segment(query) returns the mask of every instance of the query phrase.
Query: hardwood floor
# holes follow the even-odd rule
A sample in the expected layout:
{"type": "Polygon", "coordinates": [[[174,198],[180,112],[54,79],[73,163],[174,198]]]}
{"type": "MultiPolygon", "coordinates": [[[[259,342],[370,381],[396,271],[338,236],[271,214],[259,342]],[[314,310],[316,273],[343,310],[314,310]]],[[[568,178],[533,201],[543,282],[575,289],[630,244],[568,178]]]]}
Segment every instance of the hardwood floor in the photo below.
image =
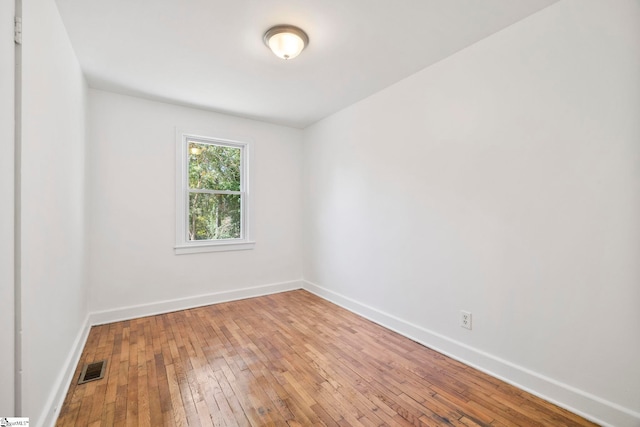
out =
{"type": "Polygon", "coordinates": [[[287,426],[325,425],[330,426],[585,426],[593,424],[578,416],[396,334],[304,291],[293,291],[285,293],[198,308],[93,327],[56,425],[61,426],[287,426]],[[81,385],[76,384],[83,364],[108,358],[106,378],[81,385]]]}

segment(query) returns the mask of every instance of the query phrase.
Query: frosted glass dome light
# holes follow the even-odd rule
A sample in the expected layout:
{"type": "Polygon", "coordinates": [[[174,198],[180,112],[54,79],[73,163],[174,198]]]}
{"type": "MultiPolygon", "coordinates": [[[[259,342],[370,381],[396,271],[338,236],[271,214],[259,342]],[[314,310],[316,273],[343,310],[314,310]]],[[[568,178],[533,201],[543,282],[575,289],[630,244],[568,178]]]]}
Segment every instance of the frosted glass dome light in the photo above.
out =
{"type": "Polygon", "coordinates": [[[309,43],[308,37],[304,31],[296,27],[288,25],[281,25],[270,28],[265,34],[263,38],[265,43],[273,52],[277,56],[285,60],[292,59],[299,55],[309,43]]]}

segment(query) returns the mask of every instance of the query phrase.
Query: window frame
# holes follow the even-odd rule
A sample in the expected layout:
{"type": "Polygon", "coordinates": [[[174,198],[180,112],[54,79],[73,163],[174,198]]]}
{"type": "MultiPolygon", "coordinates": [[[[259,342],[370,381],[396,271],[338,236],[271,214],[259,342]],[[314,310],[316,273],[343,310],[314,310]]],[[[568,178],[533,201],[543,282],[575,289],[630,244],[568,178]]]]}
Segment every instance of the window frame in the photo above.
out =
{"type": "MultiPolygon", "coordinates": [[[[254,249],[255,243],[251,237],[251,208],[250,187],[250,163],[252,140],[244,138],[233,138],[205,136],[205,133],[187,132],[176,128],[176,240],[175,251],[176,255],[209,252],[247,250],[254,249]],[[189,186],[188,167],[189,158],[188,151],[190,142],[223,146],[241,149],[241,177],[240,184],[241,222],[241,236],[237,239],[202,240],[193,241],[188,239],[189,199],[190,190],[189,186]]],[[[226,194],[230,192],[222,191],[218,194],[226,194]]]]}

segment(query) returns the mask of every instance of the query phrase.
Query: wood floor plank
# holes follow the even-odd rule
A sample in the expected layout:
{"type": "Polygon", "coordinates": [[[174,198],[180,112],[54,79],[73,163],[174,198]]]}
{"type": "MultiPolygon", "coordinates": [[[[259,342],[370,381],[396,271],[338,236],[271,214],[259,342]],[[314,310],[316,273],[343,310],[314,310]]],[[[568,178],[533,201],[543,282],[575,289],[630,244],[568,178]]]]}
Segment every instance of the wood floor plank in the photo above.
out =
{"type": "Polygon", "coordinates": [[[594,426],[587,420],[423,346],[304,291],[294,291],[279,294],[203,307],[93,327],[55,426],[171,426],[182,427],[205,426],[412,426],[594,426]],[[105,379],[77,385],[82,364],[108,359],[105,379]]]}
{"type": "Polygon", "coordinates": [[[171,400],[171,411],[173,414],[173,419],[177,427],[185,427],[187,424],[187,417],[185,412],[179,384],[177,376],[175,372],[173,364],[170,364],[165,367],[167,378],[167,384],[169,388],[169,393],[171,400]]]}

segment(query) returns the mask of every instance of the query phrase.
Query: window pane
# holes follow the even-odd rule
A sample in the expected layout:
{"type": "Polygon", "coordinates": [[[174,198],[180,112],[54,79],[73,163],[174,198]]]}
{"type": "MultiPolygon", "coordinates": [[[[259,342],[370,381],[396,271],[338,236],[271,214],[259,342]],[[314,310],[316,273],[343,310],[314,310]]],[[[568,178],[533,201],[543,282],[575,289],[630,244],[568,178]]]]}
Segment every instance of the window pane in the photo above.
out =
{"type": "Polygon", "coordinates": [[[241,195],[235,195],[217,194],[189,193],[189,210],[188,237],[189,241],[198,240],[236,239],[241,237],[241,195]]]}
{"type": "Polygon", "coordinates": [[[198,143],[194,142],[189,142],[188,148],[189,166],[189,187],[193,189],[240,191],[241,167],[240,169],[241,152],[240,148],[198,143]]]}

